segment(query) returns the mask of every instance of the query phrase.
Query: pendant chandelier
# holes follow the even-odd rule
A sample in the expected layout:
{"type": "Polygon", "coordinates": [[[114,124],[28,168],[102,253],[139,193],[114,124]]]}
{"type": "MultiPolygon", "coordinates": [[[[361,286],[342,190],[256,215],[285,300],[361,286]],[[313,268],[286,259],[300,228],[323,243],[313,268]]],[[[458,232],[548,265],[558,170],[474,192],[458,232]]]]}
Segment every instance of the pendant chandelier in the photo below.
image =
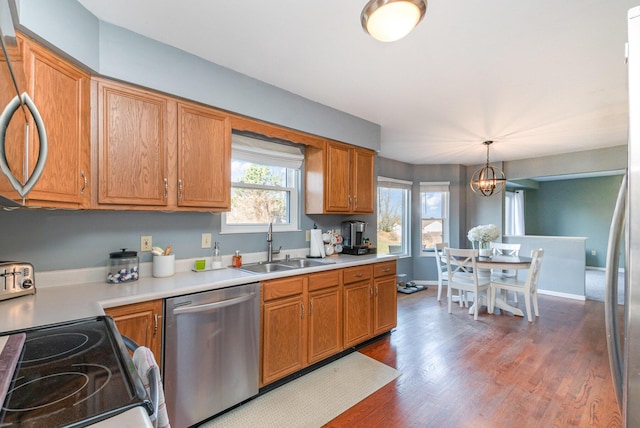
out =
{"type": "Polygon", "coordinates": [[[427,7],[427,0],[370,0],[364,8],[361,14],[361,22],[363,29],[373,37],[378,40],[386,42],[396,41],[404,37],[421,21],[425,14],[427,7]]]}
{"type": "Polygon", "coordinates": [[[470,186],[473,192],[486,196],[490,196],[503,190],[507,180],[504,173],[498,168],[490,167],[489,160],[489,147],[494,141],[486,141],[482,143],[487,146],[487,156],[486,165],[474,172],[470,182],[470,186]]]}

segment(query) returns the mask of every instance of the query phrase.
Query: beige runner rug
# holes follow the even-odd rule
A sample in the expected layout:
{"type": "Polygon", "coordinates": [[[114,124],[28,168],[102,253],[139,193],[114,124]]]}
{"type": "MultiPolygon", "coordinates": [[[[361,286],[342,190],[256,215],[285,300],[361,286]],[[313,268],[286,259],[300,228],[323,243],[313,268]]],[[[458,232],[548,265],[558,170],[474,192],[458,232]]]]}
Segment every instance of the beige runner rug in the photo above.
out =
{"type": "Polygon", "coordinates": [[[245,428],[249,427],[264,428],[274,427],[318,428],[331,420],[399,376],[400,372],[357,351],[288,383],[202,425],[201,428],[245,428]]]}

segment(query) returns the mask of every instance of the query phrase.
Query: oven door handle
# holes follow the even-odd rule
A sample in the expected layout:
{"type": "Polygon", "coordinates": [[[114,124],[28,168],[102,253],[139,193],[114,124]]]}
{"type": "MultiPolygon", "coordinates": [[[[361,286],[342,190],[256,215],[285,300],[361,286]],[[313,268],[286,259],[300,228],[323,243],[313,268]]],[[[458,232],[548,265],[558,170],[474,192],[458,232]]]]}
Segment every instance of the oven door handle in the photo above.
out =
{"type": "Polygon", "coordinates": [[[173,314],[178,315],[192,313],[208,312],[214,310],[242,303],[252,299],[256,293],[250,293],[234,298],[200,305],[188,306],[184,306],[178,307],[173,309],[173,314]]]}

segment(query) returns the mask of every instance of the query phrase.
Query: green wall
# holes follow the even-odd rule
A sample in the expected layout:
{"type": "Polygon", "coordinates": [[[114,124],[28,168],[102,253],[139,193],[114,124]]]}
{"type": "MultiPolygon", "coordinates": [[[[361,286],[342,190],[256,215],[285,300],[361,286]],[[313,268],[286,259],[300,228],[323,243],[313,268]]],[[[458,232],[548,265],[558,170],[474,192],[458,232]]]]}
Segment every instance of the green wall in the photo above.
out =
{"type": "Polygon", "coordinates": [[[568,236],[587,237],[586,246],[586,265],[594,267],[605,267],[609,228],[619,188],[623,175],[541,182],[538,190],[525,189],[525,234],[530,235],[553,236],[568,236]],[[592,251],[596,251],[596,256],[592,255],[592,251]]]}

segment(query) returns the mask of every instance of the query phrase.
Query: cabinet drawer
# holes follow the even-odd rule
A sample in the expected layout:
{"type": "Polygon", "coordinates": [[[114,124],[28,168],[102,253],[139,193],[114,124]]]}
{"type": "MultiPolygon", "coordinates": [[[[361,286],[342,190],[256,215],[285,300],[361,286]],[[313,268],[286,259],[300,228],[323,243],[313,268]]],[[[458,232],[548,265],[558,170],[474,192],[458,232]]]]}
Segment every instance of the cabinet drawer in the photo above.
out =
{"type": "Polygon", "coordinates": [[[340,283],[340,269],[320,273],[310,274],[308,281],[308,290],[311,291],[338,286],[340,283]]]}
{"type": "Polygon", "coordinates": [[[367,280],[371,278],[372,272],[371,265],[366,265],[364,266],[360,266],[348,268],[345,268],[343,272],[343,280],[345,284],[367,280]]]}
{"type": "Polygon", "coordinates": [[[281,298],[296,295],[303,293],[305,278],[304,276],[293,277],[263,282],[263,289],[262,291],[263,301],[267,301],[281,298]]]}
{"type": "Polygon", "coordinates": [[[396,264],[395,260],[390,262],[386,262],[380,263],[375,264],[373,269],[374,271],[374,277],[378,277],[392,275],[396,275],[396,264]]]}

